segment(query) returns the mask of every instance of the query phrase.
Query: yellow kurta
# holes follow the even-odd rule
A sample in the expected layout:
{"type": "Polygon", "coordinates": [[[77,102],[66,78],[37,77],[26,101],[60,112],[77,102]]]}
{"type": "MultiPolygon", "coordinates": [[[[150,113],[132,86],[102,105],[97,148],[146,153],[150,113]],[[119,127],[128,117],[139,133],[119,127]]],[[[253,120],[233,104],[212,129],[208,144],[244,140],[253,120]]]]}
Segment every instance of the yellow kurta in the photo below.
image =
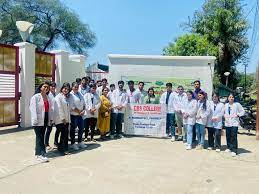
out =
{"type": "Polygon", "coordinates": [[[104,135],[110,131],[110,112],[109,110],[109,115],[106,117],[104,116],[107,111],[107,109],[111,107],[111,104],[109,99],[103,95],[101,97],[100,95],[101,105],[98,112],[98,116],[97,125],[101,135],[104,135]]]}

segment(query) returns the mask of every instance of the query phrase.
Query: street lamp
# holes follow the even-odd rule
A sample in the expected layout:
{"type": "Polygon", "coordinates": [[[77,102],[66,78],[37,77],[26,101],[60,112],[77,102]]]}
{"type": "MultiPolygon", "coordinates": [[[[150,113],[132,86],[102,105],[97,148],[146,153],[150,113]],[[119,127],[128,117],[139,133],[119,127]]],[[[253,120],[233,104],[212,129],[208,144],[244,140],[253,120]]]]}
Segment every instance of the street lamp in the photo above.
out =
{"type": "Polygon", "coordinates": [[[34,27],[34,24],[31,23],[26,21],[18,21],[17,20],[16,25],[19,31],[23,41],[26,42],[34,27]]]}
{"type": "Polygon", "coordinates": [[[230,72],[225,72],[224,74],[226,77],[226,85],[228,88],[228,77],[230,74],[230,72]]]}

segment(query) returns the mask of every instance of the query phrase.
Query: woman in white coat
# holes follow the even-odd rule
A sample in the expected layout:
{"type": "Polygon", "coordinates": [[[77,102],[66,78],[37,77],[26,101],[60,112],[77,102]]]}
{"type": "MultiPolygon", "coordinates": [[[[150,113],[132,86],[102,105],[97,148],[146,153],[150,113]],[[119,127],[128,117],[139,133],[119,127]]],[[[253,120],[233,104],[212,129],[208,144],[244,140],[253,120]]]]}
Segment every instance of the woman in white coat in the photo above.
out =
{"type": "Polygon", "coordinates": [[[47,157],[46,158],[46,153],[44,141],[45,132],[47,127],[50,126],[53,120],[52,115],[53,117],[52,105],[51,101],[48,96],[49,88],[50,86],[48,82],[47,82],[40,84],[36,91],[35,95],[31,98],[30,102],[31,120],[32,125],[34,128],[34,130],[36,137],[35,155],[36,155],[38,161],[43,162],[47,162],[49,161],[47,157]]]}
{"type": "Polygon", "coordinates": [[[101,103],[100,98],[96,91],[97,88],[96,84],[90,84],[90,92],[85,94],[84,97],[85,105],[86,105],[84,118],[85,136],[86,141],[89,133],[89,127],[91,132],[90,136],[91,140],[91,141],[95,141],[94,138],[94,131],[97,123],[98,111],[99,107],[100,109],[101,103]]]}
{"type": "Polygon", "coordinates": [[[220,152],[221,146],[221,132],[223,125],[222,119],[224,114],[224,104],[219,101],[219,96],[218,94],[214,92],[212,95],[212,101],[210,101],[210,114],[208,117],[207,125],[208,133],[208,150],[211,150],[215,148],[217,152],[220,152]]]}
{"type": "Polygon", "coordinates": [[[54,120],[56,127],[56,133],[55,137],[58,144],[58,149],[61,153],[65,155],[69,154],[68,151],[68,130],[70,122],[70,108],[69,104],[70,100],[69,101],[70,95],[69,96],[70,88],[70,84],[68,83],[64,83],[60,90],[60,93],[55,97],[54,104],[54,120]],[[60,133],[61,135],[60,139],[58,142],[59,136],[60,133]]]}
{"type": "Polygon", "coordinates": [[[240,123],[239,122],[239,117],[243,116],[245,113],[244,109],[243,108],[240,103],[236,102],[234,102],[234,96],[235,95],[231,94],[228,97],[228,103],[225,104],[224,116],[225,120],[226,133],[227,149],[224,151],[228,152],[232,152],[231,153],[232,156],[236,156],[238,147],[238,142],[237,137],[238,127],[240,123]]]}
{"type": "Polygon", "coordinates": [[[209,116],[210,112],[210,105],[206,98],[206,94],[204,91],[200,91],[198,94],[198,105],[197,103],[198,108],[196,118],[196,122],[195,126],[196,130],[196,134],[198,138],[198,145],[196,149],[202,149],[204,148],[205,132],[205,127],[207,123],[207,117],[209,116]]]}
{"type": "Polygon", "coordinates": [[[187,92],[187,100],[184,102],[182,114],[183,114],[183,124],[185,133],[187,137],[184,138],[187,140],[186,149],[188,150],[192,149],[193,127],[195,125],[197,110],[197,101],[194,96],[193,92],[190,90],[188,91],[187,92]]]}

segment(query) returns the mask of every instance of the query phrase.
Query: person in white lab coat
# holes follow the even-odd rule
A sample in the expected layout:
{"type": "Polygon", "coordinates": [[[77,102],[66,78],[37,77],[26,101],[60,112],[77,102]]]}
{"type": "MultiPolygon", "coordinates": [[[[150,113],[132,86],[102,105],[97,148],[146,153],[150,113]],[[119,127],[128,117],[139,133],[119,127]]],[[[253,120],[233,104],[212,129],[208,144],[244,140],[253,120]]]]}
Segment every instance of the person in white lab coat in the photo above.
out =
{"type": "Polygon", "coordinates": [[[221,146],[221,131],[223,126],[223,122],[222,120],[224,113],[224,104],[219,101],[219,96],[218,94],[214,92],[212,95],[212,101],[210,101],[210,109],[211,109],[210,113],[208,117],[207,123],[208,135],[208,150],[211,150],[215,148],[217,152],[220,152],[221,146]]]}
{"type": "Polygon", "coordinates": [[[171,137],[171,141],[175,141],[175,117],[174,102],[175,96],[174,98],[175,92],[172,91],[172,83],[167,83],[166,85],[167,91],[162,94],[160,98],[160,104],[165,105],[166,107],[167,114],[166,117],[166,132],[169,138],[170,137],[171,137]]]}
{"type": "Polygon", "coordinates": [[[65,155],[69,154],[68,149],[68,142],[69,124],[71,123],[70,114],[70,106],[69,101],[70,103],[70,97],[71,97],[69,93],[70,91],[70,84],[65,82],[62,86],[58,95],[56,95],[54,102],[54,122],[56,126],[56,130],[55,137],[57,145],[58,150],[63,154],[65,155]],[[61,133],[60,139],[59,141],[59,136],[61,133]]]}
{"type": "Polygon", "coordinates": [[[89,133],[89,127],[91,132],[90,136],[90,140],[92,141],[96,141],[94,139],[94,131],[97,123],[98,113],[98,109],[100,108],[101,104],[100,98],[98,94],[96,92],[97,87],[96,84],[90,84],[90,92],[85,94],[84,96],[85,106],[86,104],[85,111],[84,119],[85,135],[85,139],[86,141],[89,133]]]}
{"type": "Polygon", "coordinates": [[[50,87],[49,82],[45,82],[41,84],[40,84],[36,91],[36,94],[31,98],[30,102],[31,122],[32,126],[33,126],[36,137],[35,153],[36,157],[39,162],[47,162],[49,161],[47,157],[46,156],[46,151],[44,141],[45,132],[47,127],[51,125],[53,121],[53,113],[52,102],[49,98],[48,96],[49,88],[50,87]]]}
{"type": "Polygon", "coordinates": [[[202,91],[201,90],[198,94],[198,105],[197,103],[198,108],[196,118],[196,122],[195,126],[196,130],[196,134],[198,139],[198,145],[196,149],[204,149],[205,131],[205,127],[207,123],[207,119],[210,113],[210,104],[206,98],[206,93],[202,91]]]}
{"type": "Polygon", "coordinates": [[[239,122],[239,117],[243,116],[245,113],[244,109],[243,108],[240,103],[236,102],[234,102],[234,95],[232,94],[231,93],[228,97],[228,103],[225,104],[224,111],[225,125],[226,129],[226,133],[227,149],[224,151],[229,152],[231,152],[232,157],[237,155],[238,143],[237,137],[239,122]]]}
{"type": "Polygon", "coordinates": [[[183,124],[186,137],[184,138],[187,140],[186,145],[186,149],[188,150],[192,149],[193,131],[193,126],[194,126],[196,121],[197,107],[197,101],[194,96],[193,92],[190,90],[188,91],[187,92],[187,99],[185,100],[182,112],[183,116],[183,124]]]}
{"type": "Polygon", "coordinates": [[[137,90],[134,88],[134,81],[130,80],[129,82],[128,80],[128,85],[129,89],[127,91],[128,99],[128,103],[136,104],[140,104],[141,102],[141,93],[137,90]]]}

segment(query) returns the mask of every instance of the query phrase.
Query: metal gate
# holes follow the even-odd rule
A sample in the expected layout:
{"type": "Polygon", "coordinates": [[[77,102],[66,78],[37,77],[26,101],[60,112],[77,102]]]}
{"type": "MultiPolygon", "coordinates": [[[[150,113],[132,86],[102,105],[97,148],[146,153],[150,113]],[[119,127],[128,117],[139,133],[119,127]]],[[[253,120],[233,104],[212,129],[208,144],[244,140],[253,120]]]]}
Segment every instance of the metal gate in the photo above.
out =
{"type": "Polygon", "coordinates": [[[35,88],[37,88],[39,84],[40,84],[45,81],[55,81],[55,72],[56,68],[55,61],[55,54],[45,52],[37,51],[36,50],[35,57],[35,88]]]}
{"type": "Polygon", "coordinates": [[[20,120],[19,109],[19,101],[20,97],[19,88],[19,75],[20,71],[19,62],[19,48],[14,46],[8,45],[0,44],[0,127],[14,125],[19,124],[20,120]]]}

